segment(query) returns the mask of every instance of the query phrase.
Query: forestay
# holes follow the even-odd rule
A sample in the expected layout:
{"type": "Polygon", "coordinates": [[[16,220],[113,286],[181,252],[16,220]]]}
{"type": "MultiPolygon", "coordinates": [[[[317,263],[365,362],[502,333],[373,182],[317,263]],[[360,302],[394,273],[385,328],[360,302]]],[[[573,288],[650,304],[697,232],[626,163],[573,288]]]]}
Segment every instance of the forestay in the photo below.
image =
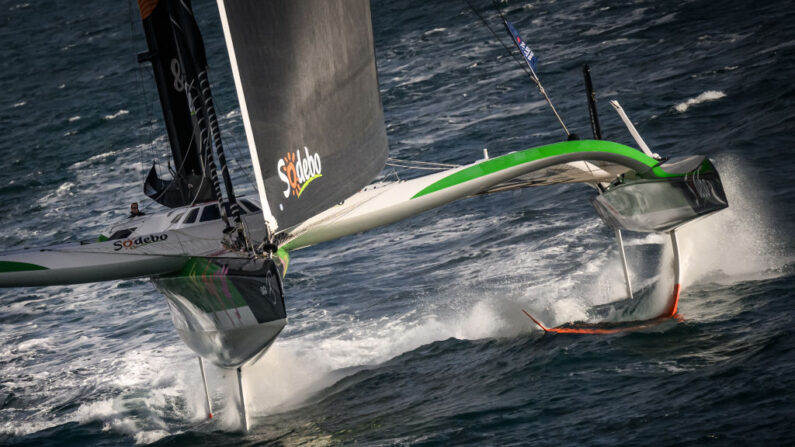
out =
{"type": "Polygon", "coordinates": [[[387,155],[387,141],[377,80],[369,0],[315,0],[298,2],[287,0],[258,1],[254,0],[218,1],[219,7],[257,182],[266,220],[271,230],[292,227],[349,197],[371,181],[383,168],[387,155]]]}

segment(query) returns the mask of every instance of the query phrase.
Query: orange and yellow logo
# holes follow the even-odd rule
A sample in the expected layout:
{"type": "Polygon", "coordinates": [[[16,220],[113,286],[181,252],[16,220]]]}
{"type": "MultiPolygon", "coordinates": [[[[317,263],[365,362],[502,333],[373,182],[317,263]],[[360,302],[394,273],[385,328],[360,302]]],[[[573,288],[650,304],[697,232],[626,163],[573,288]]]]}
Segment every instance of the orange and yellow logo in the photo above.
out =
{"type": "Polygon", "coordinates": [[[322,169],[321,160],[319,154],[310,155],[307,146],[303,147],[305,154],[303,158],[300,150],[293,153],[288,153],[277,161],[277,172],[280,180],[286,184],[286,188],[283,192],[285,198],[290,197],[291,193],[294,197],[299,198],[308,185],[317,178],[322,177],[322,169]]]}

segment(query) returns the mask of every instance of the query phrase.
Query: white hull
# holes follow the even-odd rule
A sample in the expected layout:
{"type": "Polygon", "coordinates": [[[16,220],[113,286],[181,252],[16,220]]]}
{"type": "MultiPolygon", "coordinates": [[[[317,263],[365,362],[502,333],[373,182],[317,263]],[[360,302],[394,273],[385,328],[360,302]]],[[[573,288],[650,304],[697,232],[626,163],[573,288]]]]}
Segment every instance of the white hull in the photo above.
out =
{"type": "MultiPolygon", "coordinates": [[[[221,238],[224,225],[220,220],[200,222],[198,217],[205,208],[215,206],[215,203],[180,208],[141,217],[127,219],[112,225],[100,237],[100,241],[90,241],[39,248],[27,248],[0,253],[0,287],[44,286],[117,280],[158,275],[180,270],[190,256],[224,256],[230,254],[223,248],[221,238]],[[183,222],[191,210],[196,210],[197,220],[190,223],[183,222]],[[114,235],[124,235],[110,239],[114,235]]],[[[254,211],[242,216],[252,238],[264,238],[265,227],[262,223],[262,213],[254,211]]]]}

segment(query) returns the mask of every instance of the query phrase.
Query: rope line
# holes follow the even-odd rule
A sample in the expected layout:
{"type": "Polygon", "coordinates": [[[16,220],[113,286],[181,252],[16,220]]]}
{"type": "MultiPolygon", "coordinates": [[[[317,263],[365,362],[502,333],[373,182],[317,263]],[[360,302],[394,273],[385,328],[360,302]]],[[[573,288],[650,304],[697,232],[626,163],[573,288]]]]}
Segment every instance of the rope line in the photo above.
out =
{"type": "Polygon", "coordinates": [[[453,164],[407,160],[403,160],[391,158],[388,158],[385,164],[388,166],[411,169],[422,170],[429,170],[440,171],[459,167],[462,165],[453,164]]]}

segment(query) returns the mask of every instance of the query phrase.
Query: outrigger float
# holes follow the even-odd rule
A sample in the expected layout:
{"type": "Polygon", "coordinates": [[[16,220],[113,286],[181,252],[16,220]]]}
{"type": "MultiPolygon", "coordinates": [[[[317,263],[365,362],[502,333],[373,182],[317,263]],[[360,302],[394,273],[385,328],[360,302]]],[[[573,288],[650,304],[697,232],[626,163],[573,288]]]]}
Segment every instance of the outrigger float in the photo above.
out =
{"type": "MultiPolygon", "coordinates": [[[[531,187],[580,182],[594,187],[593,205],[605,223],[615,230],[626,279],[627,296],[633,295],[620,231],[669,233],[674,251],[674,285],[669,305],[658,318],[675,317],[680,290],[677,228],[728,207],[716,168],[703,156],[664,159],[652,154],[617,102],[612,103],[642,150],[602,140],[589,75],[585,73],[594,140],[575,140],[556,112],[569,140],[492,157],[485,150],[482,158],[464,166],[387,160],[388,147],[378,87],[368,0],[316,0],[310,7],[293,1],[217,0],[257,183],[257,197],[236,197],[228,172],[208,79],[203,43],[188,0],[138,0],[149,50],[138,57],[141,62],[152,63],[174,162],[170,180],[160,178],[154,166],[145,183],[144,192],[169,210],[116,222],[94,240],[50,247],[21,249],[0,253],[0,287],[29,287],[148,277],[165,296],[179,337],[199,356],[209,418],[213,413],[202,358],[222,368],[236,369],[242,428],[249,428],[243,389],[243,369],[264,354],[287,323],[282,280],[295,250],[392,223],[459,199],[531,187]],[[370,183],[386,165],[430,167],[440,172],[406,181],[370,183]],[[303,29],[324,30],[308,35],[303,29]]],[[[549,328],[524,311],[544,331],[562,333],[609,333],[615,329],[578,323],[549,328]]],[[[534,71],[534,57],[506,19],[505,25],[525,57],[532,79],[552,106],[534,71]]],[[[653,321],[628,323],[624,329],[641,328],[653,321]]]]}

